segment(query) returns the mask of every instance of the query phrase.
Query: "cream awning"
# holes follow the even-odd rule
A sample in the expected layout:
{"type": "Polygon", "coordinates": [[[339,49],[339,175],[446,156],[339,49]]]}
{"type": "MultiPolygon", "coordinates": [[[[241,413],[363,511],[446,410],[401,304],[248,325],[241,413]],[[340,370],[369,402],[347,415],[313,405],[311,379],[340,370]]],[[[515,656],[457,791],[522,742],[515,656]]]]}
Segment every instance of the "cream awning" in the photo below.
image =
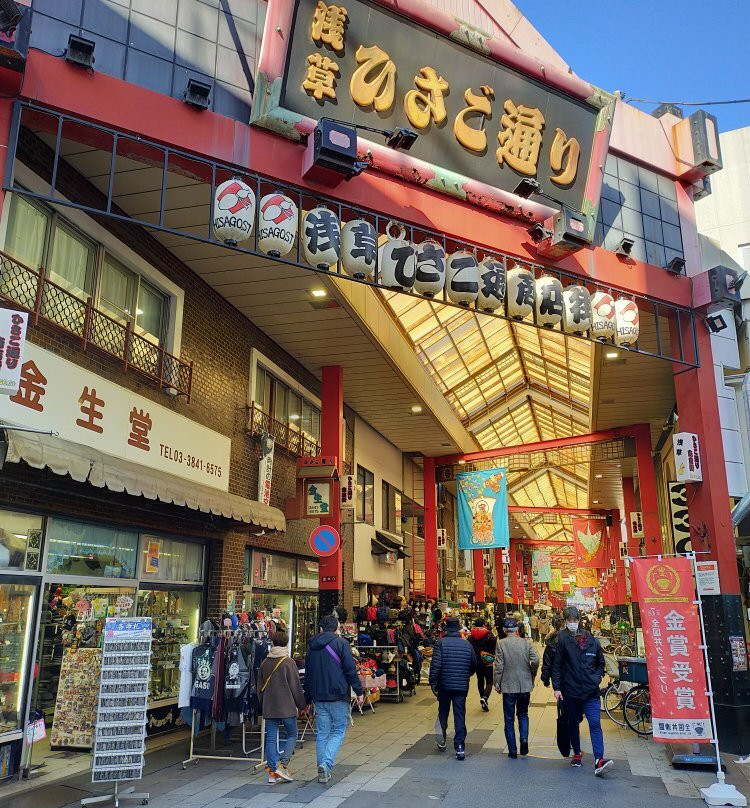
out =
{"type": "Polygon", "coordinates": [[[79,482],[87,482],[94,486],[179,506],[278,531],[285,531],[285,517],[281,511],[268,505],[181,478],[103,453],[95,449],[53,436],[8,429],[7,433],[9,445],[6,462],[25,462],[36,469],[48,468],[58,475],[67,475],[79,482]]]}

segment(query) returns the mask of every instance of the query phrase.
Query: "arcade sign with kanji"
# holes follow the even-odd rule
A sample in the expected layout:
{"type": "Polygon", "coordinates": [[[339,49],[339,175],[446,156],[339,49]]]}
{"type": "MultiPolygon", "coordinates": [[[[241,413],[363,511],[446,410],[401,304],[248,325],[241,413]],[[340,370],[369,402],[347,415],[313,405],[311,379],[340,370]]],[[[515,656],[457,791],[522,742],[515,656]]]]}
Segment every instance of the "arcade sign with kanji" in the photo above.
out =
{"type": "Polygon", "coordinates": [[[26,342],[18,390],[13,396],[0,396],[0,421],[55,432],[63,439],[92,448],[104,453],[224,491],[228,490],[231,442],[229,438],[111,382],[32,343],[26,342]]]}
{"type": "Polygon", "coordinates": [[[407,127],[420,135],[409,151],[395,158],[403,177],[472,201],[488,187],[512,193],[522,178],[536,179],[544,192],[590,218],[599,204],[599,164],[606,152],[614,98],[572,75],[561,75],[554,69],[537,69],[536,78],[529,76],[529,63],[519,52],[515,56],[488,36],[455,20],[456,30],[445,29],[447,17],[424,12],[425,19],[417,21],[394,13],[392,0],[356,0],[338,5],[319,0],[297,0],[279,95],[277,78],[261,73],[267,66],[261,58],[259,83],[274,84],[274,93],[255,92],[259,102],[253,111],[254,123],[298,139],[304,131],[303,122],[324,117],[385,129],[407,127]],[[421,168],[408,169],[411,160],[420,161],[421,168]],[[507,57],[507,64],[498,59],[500,52],[507,57]]]}

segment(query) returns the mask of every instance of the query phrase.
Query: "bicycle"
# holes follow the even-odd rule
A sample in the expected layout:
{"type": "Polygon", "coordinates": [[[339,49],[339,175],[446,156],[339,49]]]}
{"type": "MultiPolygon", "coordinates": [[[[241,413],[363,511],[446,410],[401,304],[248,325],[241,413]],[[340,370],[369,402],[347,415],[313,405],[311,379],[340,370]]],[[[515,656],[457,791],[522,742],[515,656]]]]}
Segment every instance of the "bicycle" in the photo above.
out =
{"type": "Polygon", "coordinates": [[[648,736],[653,733],[652,716],[648,678],[648,673],[645,659],[626,658],[628,659],[618,659],[620,678],[635,683],[625,694],[622,707],[624,719],[628,727],[639,735],[648,736]]]}
{"type": "MultiPolygon", "coordinates": [[[[622,711],[624,699],[629,686],[620,680],[618,663],[616,657],[607,651],[604,655],[605,661],[605,674],[609,676],[609,683],[600,689],[601,701],[601,708],[613,722],[620,726],[626,726],[622,711]]],[[[600,641],[603,649],[608,647],[608,641],[600,641]]]]}

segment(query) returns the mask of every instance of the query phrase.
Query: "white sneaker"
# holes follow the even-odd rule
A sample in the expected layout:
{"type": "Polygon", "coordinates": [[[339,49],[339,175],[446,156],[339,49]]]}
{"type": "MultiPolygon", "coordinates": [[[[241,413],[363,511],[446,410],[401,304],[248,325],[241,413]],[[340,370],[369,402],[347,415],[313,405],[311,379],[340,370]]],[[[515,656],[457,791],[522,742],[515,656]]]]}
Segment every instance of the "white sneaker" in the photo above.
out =
{"type": "Polygon", "coordinates": [[[282,779],[288,782],[293,782],[293,778],[290,773],[287,766],[281,763],[277,765],[276,774],[282,779]]]}

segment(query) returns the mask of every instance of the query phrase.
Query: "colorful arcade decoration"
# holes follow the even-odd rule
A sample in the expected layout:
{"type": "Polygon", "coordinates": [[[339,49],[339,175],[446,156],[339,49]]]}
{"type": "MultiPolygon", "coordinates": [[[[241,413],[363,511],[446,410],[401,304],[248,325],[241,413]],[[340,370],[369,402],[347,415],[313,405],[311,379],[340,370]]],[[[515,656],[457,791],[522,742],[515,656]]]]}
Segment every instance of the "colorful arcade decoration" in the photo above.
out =
{"type": "Polygon", "coordinates": [[[550,583],[552,575],[551,562],[551,557],[549,552],[544,550],[532,550],[532,579],[533,583],[550,583]]]}
{"type": "Polygon", "coordinates": [[[563,592],[566,588],[563,578],[562,569],[553,567],[550,571],[549,590],[557,592],[563,592]]]}
{"type": "Polygon", "coordinates": [[[606,554],[606,528],[605,521],[601,519],[581,518],[573,518],[572,527],[576,565],[580,568],[605,569],[608,565],[606,554]]]}
{"type": "Polygon", "coordinates": [[[459,549],[509,548],[509,529],[507,499],[507,478],[505,468],[484,471],[468,472],[457,474],[459,549]]]}
{"type": "Polygon", "coordinates": [[[595,568],[582,568],[576,569],[575,573],[577,589],[581,590],[594,590],[599,584],[599,576],[595,568]]]}

